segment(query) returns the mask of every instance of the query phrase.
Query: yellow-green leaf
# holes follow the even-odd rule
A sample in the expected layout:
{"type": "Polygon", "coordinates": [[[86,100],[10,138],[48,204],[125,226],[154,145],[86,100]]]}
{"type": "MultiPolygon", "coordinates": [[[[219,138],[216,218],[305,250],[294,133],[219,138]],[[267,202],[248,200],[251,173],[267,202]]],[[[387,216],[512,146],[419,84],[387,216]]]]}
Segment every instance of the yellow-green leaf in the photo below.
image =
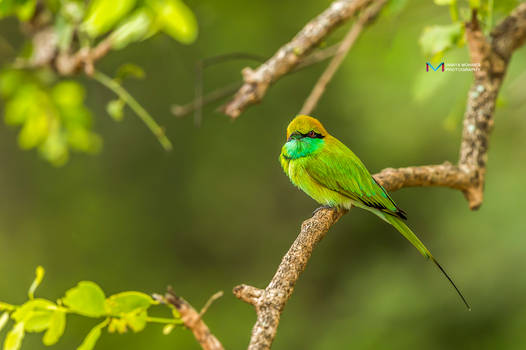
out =
{"type": "Polygon", "coordinates": [[[171,333],[175,327],[175,325],[173,324],[168,324],[164,326],[162,332],[165,335],[167,335],[171,333]]]}
{"type": "Polygon", "coordinates": [[[145,38],[153,21],[153,13],[148,7],[141,7],[133,12],[111,35],[112,48],[117,49],[121,49],[133,42],[139,41],[145,38]]]}
{"type": "Polygon", "coordinates": [[[440,26],[440,25],[429,26],[425,28],[419,40],[419,41],[425,56],[431,57],[443,52],[448,49],[461,42],[463,34],[463,23],[452,23],[454,24],[440,26]]]}
{"type": "Polygon", "coordinates": [[[80,28],[93,38],[105,33],[111,29],[120,21],[132,10],[136,3],[136,0],[93,0],[90,4],[86,18],[80,28]]]}
{"type": "Polygon", "coordinates": [[[34,280],[31,285],[28,292],[29,299],[33,299],[35,290],[36,290],[44,278],[45,272],[44,268],[42,266],[38,266],[36,269],[35,274],[36,275],[34,280]]]}
{"type": "Polygon", "coordinates": [[[49,346],[54,344],[57,342],[64,332],[65,327],[66,323],[66,316],[64,311],[56,309],[53,313],[51,317],[47,331],[44,335],[43,340],[44,345],[49,346]]]}
{"type": "Polygon", "coordinates": [[[137,313],[130,313],[123,316],[123,318],[126,322],[129,327],[135,332],[139,332],[143,330],[145,328],[147,321],[147,312],[148,311],[144,310],[137,313]]]}
{"type": "Polygon", "coordinates": [[[22,128],[18,136],[18,140],[19,146],[23,149],[30,149],[40,144],[45,140],[48,135],[50,121],[48,116],[45,110],[35,111],[36,113],[29,115],[22,128]]]}
{"type": "Polygon", "coordinates": [[[82,343],[77,349],[78,350],[92,350],[94,347],[97,341],[100,337],[102,328],[103,328],[108,324],[108,320],[105,320],[105,321],[99,324],[93,328],[92,329],[87,335],[84,339],[82,343]]]}
{"type": "Polygon", "coordinates": [[[0,331],[4,328],[7,323],[9,319],[9,314],[6,310],[0,317],[0,331]]]}
{"type": "Polygon", "coordinates": [[[152,4],[157,16],[157,20],[161,30],[175,39],[185,44],[189,44],[195,41],[198,33],[198,28],[195,16],[191,10],[180,0],[152,0],[152,4]]]}
{"type": "Polygon", "coordinates": [[[51,95],[55,103],[59,106],[65,108],[78,107],[76,106],[82,105],[85,97],[85,91],[83,86],[76,82],[67,80],[59,83],[54,86],[51,91],[51,95]]]}
{"type": "Polygon", "coordinates": [[[92,317],[99,317],[106,314],[105,305],[105,296],[103,291],[96,283],[89,281],[82,281],[77,284],[77,286],[67,291],[63,301],[64,305],[68,306],[72,311],[85,316],[92,317]]]}
{"type": "Polygon", "coordinates": [[[48,327],[52,313],[57,307],[54,303],[48,300],[36,298],[28,301],[22,305],[12,314],[12,318],[19,323],[25,323],[25,330],[29,332],[39,332],[44,330],[48,327]]]}
{"type": "Polygon", "coordinates": [[[7,303],[1,302],[0,303],[0,310],[6,310],[10,311],[15,309],[16,307],[13,305],[7,303]]]}
{"type": "Polygon", "coordinates": [[[107,112],[114,120],[119,122],[123,120],[124,115],[123,111],[125,103],[122,99],[116,99],[108,102],[106,109],[107,112]]]}
{"type": "Polygon", "coordinates": [[[131,291],[127,292],[124,292],[113,295],[107,299],[106,303],[108,310],[111,315],[121,315],[140,311],[145,310],[155,302],[150,296],[144,293],[138,292],[131,291]]]}
{"type": "Polygon", "coordinates": [[[112,318],[110,322],[108,327],[108,331],[111,333],[117,332],[120,334],[126,333],[127,329],[127,321],[121,318],[112,318]]]}
{"type": "Polygon", "coordinates": [[[24,331],[24,323],[22,322],[18,322],[9,332],[6,337],[4,344],[3,350],[19,350],[21,346],[22,341],[25,334],[24,331]]]}

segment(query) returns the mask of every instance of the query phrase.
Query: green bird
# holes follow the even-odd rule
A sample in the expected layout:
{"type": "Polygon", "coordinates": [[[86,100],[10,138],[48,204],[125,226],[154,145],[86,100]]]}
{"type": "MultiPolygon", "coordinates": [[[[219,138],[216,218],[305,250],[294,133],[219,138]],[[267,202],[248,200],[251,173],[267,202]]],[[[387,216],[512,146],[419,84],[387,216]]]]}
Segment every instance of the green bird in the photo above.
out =
{"type": "Polygon", "coordinates": [[[374,179],[361,161],[352,151],[336,138],[330,135],[318,120],[306,115],[299,115],[288,125],[286,139],[280,155],[280,163],[293,184],[299,188],[316,201],[326,207],[349,209],[354,206],[370,211],[394,227],[426,258],[431,260],[438,267],[454,288],[466,306],[470,311],[470,306],[456,285],[426,247],[404,222],[407,218],[405,212],[399,208],[383,187],[374,179]]]}

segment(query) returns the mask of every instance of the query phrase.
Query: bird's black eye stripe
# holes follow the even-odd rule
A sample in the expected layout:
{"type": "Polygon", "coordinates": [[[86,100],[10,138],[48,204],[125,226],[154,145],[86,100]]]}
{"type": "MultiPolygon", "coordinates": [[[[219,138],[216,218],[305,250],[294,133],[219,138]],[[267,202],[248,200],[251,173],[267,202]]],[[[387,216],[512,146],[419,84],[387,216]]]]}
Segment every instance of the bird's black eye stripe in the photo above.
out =
{"type": "Polygon", "coordinates": [[[320,138],[320,139],[324,137],[324,136],[318,133],[317,133],[313,130],[312,130],[305,134],[300,134],[303,136],[301,137],[316,138],[320,138]]]}

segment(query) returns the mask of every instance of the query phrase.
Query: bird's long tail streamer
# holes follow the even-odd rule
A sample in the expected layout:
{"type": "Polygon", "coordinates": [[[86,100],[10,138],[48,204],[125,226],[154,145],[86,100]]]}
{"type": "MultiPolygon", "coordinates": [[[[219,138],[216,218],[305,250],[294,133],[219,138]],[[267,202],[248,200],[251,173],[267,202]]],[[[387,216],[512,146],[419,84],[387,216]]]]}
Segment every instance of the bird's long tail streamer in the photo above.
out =
{"type": "Polygon", "coordinates": [[[425,246],[406,224],[399,218],[391,215],[385,214],[383,218],[387,221],[399,231],[409,242],[415,246],[423,256],[431,260],[439,269],[448,280],[454,288],[463,302],[469,310],[472,310],[470,306],[463,295],[450,277],[439,263],[425,246]]]}

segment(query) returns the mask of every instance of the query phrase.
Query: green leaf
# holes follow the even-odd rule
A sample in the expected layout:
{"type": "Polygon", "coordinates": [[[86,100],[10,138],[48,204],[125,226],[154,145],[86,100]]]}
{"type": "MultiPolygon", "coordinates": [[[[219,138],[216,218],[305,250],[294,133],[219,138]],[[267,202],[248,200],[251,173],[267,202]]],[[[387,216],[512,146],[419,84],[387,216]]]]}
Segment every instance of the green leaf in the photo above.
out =
{"type": "Polygon", "coordinates": [[[82,85],[74,81],[68,80],[59,83],[54,86],[51,91],[51,95],[53,100],[57,105],[61,107],[66,108],[76,107],[82,105],[85,98],[85,91],[82,85]]]}
{"type": "Polygon", "coordinates": [[[9,319],[9,312],[5,311],[0,317],[0,331],[4,328],[7,323],[9,319]]]}
{"type": "Polygon", "coordinates": [[[119,80],[122,80],[126,78],[131,77],[138,79],[143,79],[146,75],[143,69],[139,66],[135,64],[130,63],[126,63],[121,65],[118,69],[116,73],[116,77],[115,78],[119,80]]]}
{"type": "Polygon", "coordinates": [[[33,16],[36,6],[36,0],[2,0],[0,3],[0,18],[12,15],[16,15],[20,21],[28,21],[33,16]]]}
{"type": "Polygon", "coordinates": [[[93,0],[90,4],[85,20],[81,25],[81,30],[85,31],[90,37],[95,38],[109,31],[119,22],[132,10],[136,3],[136,0],[115,0],[111,1],[105,0],[93,0]]]}
{"type": "Polygon", "coordinates": [[[25,334],[24,331],[24,324],[23,322],[19,322],[15,324],[15,325],[9,332],[6,337],[4,344],[3,350],[19,350],[21,346],[22,341],[25,334]]]}
{"type": "Polygon", "coordinates": [[[29,299],[33,299],[34,297],[34,293],[43,280],[45,274],[45,270],[42,266],[38,266],[36,269],[35,274],[36,276],[29,289],[28,293],[29,299]]]}
{"type": "Polygon", "coordinates": [[[57,305],[50,301],[45,299],[34,299],[28,301],[21,306],[12,314],[12,318],[19,323],[24,323],[25,327],[25,331],[32,332],[40,332],[46,329],[49,325],[53,311],[57,308],[57,305]]]}
{"type": "Polygon", "coordinates": [[[437,5],[452,5],[456,3],[456,0],[434,0],[434,3],[437,5]]]}
{"type": "Polygon", "coordinates": [[[17,308],[13,305],[7,303],[1,302],[0,303],[0,310],[6,310],[11,311],[16,309],[17,308]]]}
{"type": "Polygon", "coordinates": [[[149,8],[145,7],[141,7],[133,12],[111,35],[112,48],[117,49],[121,49],[133,42],[143,40],[147,35],[153,22],[154,13],[149,8]]]}
{"type": "Polygon", "coordinates": [[[18,1],[19,5],[16,7],[15,12],[20,21],[24,22],[30,20],[35,12],[37,1],[35,0],[26,0],[24,1],[18,1]]]}
{"type": "Polygon", "coordinates": [[[175,326],[174,324],[168,324],[164,326],[162,331],[163,335],[167,335],[171,333],[174,330],[175,326]]]}
{"type": "Polygon", "coordinates": [[[121,99],[114,99],[116,100],[112,100],[107,104],[106,109],[107,112],[114,120],[119,122],[123,120],[124,112],[123,114],[123,109],[125,105],[125,102],[121,99]]]}
{"type": "Polygon", "coordinates": [[[140,292],[128,291],[130,292],[124,292],[110,296],[106,301],[107,308],[110,314],[117,316],[134,312],[145,310],[156,302],[148,295],[140,292]]]}
{"type": "Polygon", "coordinates": [[[436,25],[425,28],[420,38],[419,42],[425,55],[429,57],[432,57],[442,53],[453,46],[453,45],[461,43],[463,34],[463,27],[462,23],[452,23],[454,24],[440,26],[436,25]]]}
{"type": "Polygon", "coordinates": [[[30,115],[24,124],[18,136],[18,141],[20,148],[25,149],[30,149],[35,147],[43,142],[47,138],[49,131],[49,126],[50,122],[48,116],[44,110],[38,112],[30,115]]]}
{"type": "Polygon", "coordinates": [[[97,342],[101,335],[101,330],[108,324],[108,320],[106,320],[94,327],[87,335],[80,346],[76,349],[79,350],[92,350],[97,342]]]}
{"type": "Polygon", "coordinates": [[[105,305],[105,296],[103,291],[96,283],[89,281],[82,281],[77,284],[77,286],[67,291],[65,296],[62,301],[67,306],[74,312],[89,317],[99,317],[106,314],[105,305]]]}
{"type": "Polygon", "coordinates": [[[17,91],[6,103],[5,112],[5,122],[9,125],[16,125],[24,123],[27,119],[29,115],[39,110],[39,107],[35,105],[35,101],[42,103],[45,98],[41,91],[36,84],[22,84],[16,87],[17,91]]]}
{"type": "Polygon", "coordinates": [[[0,72],[0,94],[5,98],[11,97],[14,93],[18,91],[19,87],[28,79],[24,71],[13,69],[5,69],[0,72]]]}
{"type": "Polygon", "coordinates": [[[122,334],[126,333],[127,329],[127,321],[121,318],[112,318],[109,324],[108,328],[108,332],[112,333],[119,332],[117,333],[122,334]]]}
{"type": "Polygon", "coordinates": [[[67,141],[66,137],[60,128],[56,120],[55,120],[46,139],[39,147],[39,153],[49,162],[53,165],[58,167],[64,165],[67,161],[69,157],[69,154],[67,146],[67,141]]]}
{"type": "Polygon", "coordinates": [[[47,331],[44,335],[43,340],[44,345],[49,346],[54,344],[57,342],[64,332],[65,327],[66,323],[66,315],[64,311],[58,309],[53,312],[51,317],[47,331]]]}
{"type": "Polygon", "coordinates": [[[135,332],[139,332],[143,330],[145,328],[147,321],[147,314],[146,310],[143,310],[137,313],[130,313],[123,316],[123,318],[126,322],[129,327],[135,332]]]}
{"type": "Polygon", "coordinates": [[[29,314],[27,321],[24,322],[25,326],[25,331],[30,332],[41,332],[47,329],[49,326],[53,313],[51,310],[40,310],[38,311],[34,311],[29,314]]]}
{"type": "Polygon", "coordinates": [[[196,19],[193,13],[182,1],[176,0],[149,0],[156,13],[157,17],[157,26],[161,30],[175,39],[185,44],[189,44],[195,41],[198,33],[198,28],[196,19]]]}

